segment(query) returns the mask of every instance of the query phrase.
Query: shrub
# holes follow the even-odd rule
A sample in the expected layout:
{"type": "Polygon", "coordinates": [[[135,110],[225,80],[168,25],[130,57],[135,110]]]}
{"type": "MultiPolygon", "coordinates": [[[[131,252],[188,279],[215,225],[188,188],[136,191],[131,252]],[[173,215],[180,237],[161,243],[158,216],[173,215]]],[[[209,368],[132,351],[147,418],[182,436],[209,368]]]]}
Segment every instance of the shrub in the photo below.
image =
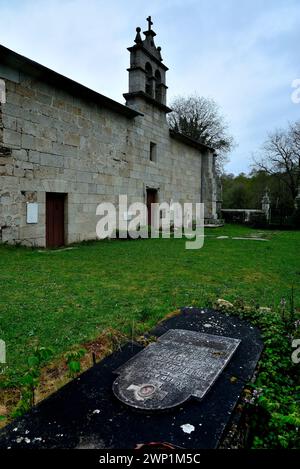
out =
{"type": "Polygon", "coordinates": [[[299,398],[300,392],[299,365],[293,363],[291,356],[293,350],[291,345],[292,341],[299,334],[299,312],[294,311],[293,298],[291,298],[289,309],[282,305],[277,311],[263,312],[258,308],[246,307],[242,304],[235,304],[234,310],[227,314],[234,314],[249,321],[260,329],[264,342],[265,347],[258,366],[258,373],[255,384],[250,384],[254,398],[246,400],[248,412],[250,413],[250,437],[248,443],[251,447],[272,449],[281,448],[300,448],[300,440],[298,430],[300,426],[300,407],[299,398]]]}

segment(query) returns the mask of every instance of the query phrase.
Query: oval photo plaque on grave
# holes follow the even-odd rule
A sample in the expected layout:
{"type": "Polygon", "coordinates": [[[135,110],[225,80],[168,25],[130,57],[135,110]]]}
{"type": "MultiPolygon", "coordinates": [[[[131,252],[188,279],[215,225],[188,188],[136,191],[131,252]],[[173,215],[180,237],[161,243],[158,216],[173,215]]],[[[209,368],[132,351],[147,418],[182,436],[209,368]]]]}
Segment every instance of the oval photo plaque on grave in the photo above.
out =
{"type": "Polygon", "coordinates": [[[178,329],[173,329],[160,336],[156,342],[149,345],[114,372],[119,375],[113,384],[113,391],[119,400],[128,405],[139,409],[150,410],[161,410],[171,408],[184,402],[191,397],[202,399],[211,387],[229,361],[240,343],[238,339],[178,329]]]}

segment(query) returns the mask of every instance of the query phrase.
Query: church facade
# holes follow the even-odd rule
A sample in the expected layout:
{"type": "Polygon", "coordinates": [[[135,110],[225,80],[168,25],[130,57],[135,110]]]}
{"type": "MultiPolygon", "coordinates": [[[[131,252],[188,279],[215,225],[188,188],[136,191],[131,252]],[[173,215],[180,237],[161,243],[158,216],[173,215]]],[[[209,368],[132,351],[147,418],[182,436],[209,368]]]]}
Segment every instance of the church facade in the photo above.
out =
{"type": "Polygon", "coordinates": [[[52,247],[96,238],[96,206],[102,202],[118,203],[119,194],[127,194],[129,204],[133,202],[145,202],[148,206],[153,202],[203,202],[205,206],[205,219],[211,221],[216,220],[216,193],[215,154],[214,150],[179,133],[170,130],[165,116],[172,110],[167,107],[166,67],[162,61],[161,50],[154,42],[155,33],[149,17],[147,30],[141,36],[141,29],[137,28],[134,45],[130,47],[129,90],[124,95],[126,106],[114,101],[90,89],[0,45],[0,241],[31,246],[52,247]]]}

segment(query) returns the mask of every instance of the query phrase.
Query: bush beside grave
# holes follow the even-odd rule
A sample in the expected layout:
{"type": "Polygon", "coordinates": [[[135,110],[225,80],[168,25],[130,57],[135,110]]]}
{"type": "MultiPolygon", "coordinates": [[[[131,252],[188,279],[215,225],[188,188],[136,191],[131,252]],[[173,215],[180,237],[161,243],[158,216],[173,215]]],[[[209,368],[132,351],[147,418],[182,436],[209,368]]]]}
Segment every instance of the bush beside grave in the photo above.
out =
{"type": "Polygon", "coordinates": [[[223,314],[237,315],[241,318],[249,321],[260,329],[264,342],[265,347],[259,363],[257,376],[254,383],[249,383],[246,389],[251,390],[251,398],[246,397],[245,401],[246,411],[250,416],[249,420],[248,437],[246,441],[246,446],[265,449],[291,449],[300,448],[300,437],[299,433],[300,423],[300,365],[292,362],[292,340],[300,336],[300,314],[294,308],[292,299],[291,306],[287,309],[285,305],[280,307],[277,311],[259,308],[250,308],[239,301],[234,303],[234,308],[223,314]]]}

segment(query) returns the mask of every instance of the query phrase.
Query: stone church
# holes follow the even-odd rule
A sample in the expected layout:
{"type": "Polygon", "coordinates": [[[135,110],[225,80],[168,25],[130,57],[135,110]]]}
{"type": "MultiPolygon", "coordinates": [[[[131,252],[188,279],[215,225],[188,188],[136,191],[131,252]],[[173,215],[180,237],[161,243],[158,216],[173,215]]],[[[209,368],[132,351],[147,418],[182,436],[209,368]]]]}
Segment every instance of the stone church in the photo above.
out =
{"type": "Polygon", "coordinates": [[[141,29],[137,27],[134,45],[130,47],[129,90],[124,94],[125,106],[0,45],[0,241],[31,246],[52,247],[96,238],[96,206],[103,201],[117,203],[119,194],[128,194],[128,202],[145,202],[148,206],[153,202],[204,202],[206,221],[216,220],[216,194],[215,153],[213,149],[169,129],[166,117],[171,110],[167,105],[166,66],[163,62],[160,47],[156,47],[154,40],[156,35],[149,16],[147,30],[141,36],[141,29]]]}

